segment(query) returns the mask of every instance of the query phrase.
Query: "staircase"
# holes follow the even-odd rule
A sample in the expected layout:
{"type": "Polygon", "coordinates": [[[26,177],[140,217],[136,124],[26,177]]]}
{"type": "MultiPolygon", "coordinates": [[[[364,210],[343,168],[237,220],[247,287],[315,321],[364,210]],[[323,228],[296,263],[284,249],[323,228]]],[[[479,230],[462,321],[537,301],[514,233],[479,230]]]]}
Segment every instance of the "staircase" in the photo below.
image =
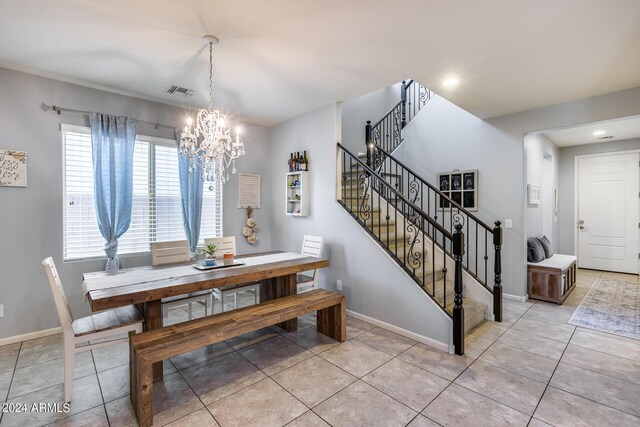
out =
{"type": "Polygon", "coordinates": [[[392,152],[403,142],[401,130],[426,104],[434,93],[413,81],[402,85],[400,102],[374,125],[367,121],[366,132],[367,155],[356,155],[338,143],[338,165],[341,178],[339,203],[371,236],[413,280],[453,321],[453,335],[456,354],[464,354],[464,334],[488,318],[501,322],[502,300],[500,251],[502,242],[502,234],[499,221],[491,228],[394,158],[392,152]],[[488,283],[490,266],[493,266],[492,285],[488,283]]]}

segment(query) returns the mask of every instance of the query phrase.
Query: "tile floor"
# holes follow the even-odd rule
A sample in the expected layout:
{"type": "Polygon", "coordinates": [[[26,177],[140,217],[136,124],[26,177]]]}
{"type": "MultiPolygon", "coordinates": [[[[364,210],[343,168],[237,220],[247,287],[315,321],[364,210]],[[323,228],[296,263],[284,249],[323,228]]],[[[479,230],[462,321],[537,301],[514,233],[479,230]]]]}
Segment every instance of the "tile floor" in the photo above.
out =
{"type": "MultiPolygon", "coordinates": [[[[504,323],[485,323],[470,332],[466,341],[466,356],[460,357],[446,354],[353,318],[348,319],[348,341],[341,344],[315,332],[313,314],[300,318],[300,331],[291,335],[275,326],[165,361],[165,381],[154,386],[154,425],[187,426],[414,426],[623,426],[640,425],[640,341],[574,327],[566,322],[593,282],[600,274],[635,281],[638,277],[579,270],[577,288],[562,306],[532,301],[521,303],[505,300],[504,323]]],[[[50,424],[64,426],[136,426],[129,402],[127,345],[119,345],[82,354],[76,361],[72,412],[3,413],[0,422],[3,426],[34,426],[50,424]]],[[[0,347],[0,395],[6,404],[26,404],[61,401],[63,368],[61,335],[0,347]]],[[[186,312],[182,307],[170,310],[170,322],[186,321],[186,312]]]]}

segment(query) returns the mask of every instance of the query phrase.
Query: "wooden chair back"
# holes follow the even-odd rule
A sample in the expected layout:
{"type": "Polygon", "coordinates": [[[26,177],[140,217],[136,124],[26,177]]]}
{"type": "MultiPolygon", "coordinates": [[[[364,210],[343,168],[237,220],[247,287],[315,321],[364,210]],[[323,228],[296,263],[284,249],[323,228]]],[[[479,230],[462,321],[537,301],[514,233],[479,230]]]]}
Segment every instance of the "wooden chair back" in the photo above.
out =
{"type": "Polygon", "coordinates": [[[65,333],[72,332],[72,324],[73,320],[63,288],[56,268],[52,258],[49,257],[42,261],[49,282],[60,323],[65,333]]]}
{"type": "Polygon", "coordinates": [[[183,262],[187,262],[190,260],[191,256],[189,248],[189,244],[187,240],[181,240],[177,241],[155,242],[151,244],[152,266],[183,262]]]}
{"type": "MultiPolygon", "coordinates": [[[[322,256],[323,246],[323,236],[304,235],[302,249],[301,254],[309,256],[319,258],[322,256]]],[[[315,280],[317,270],[313,270],[312,276],[315,280]]]]}
{"type": "Polygon", "coordinates": [[[205,238],[205,244],[210,244],[212,243],[216,245],[217,249],[216,253],[216,257],[222,257],[226,254],[236,255],[236,241],[235,236],[225,236],[223,237],[205,238]]]}

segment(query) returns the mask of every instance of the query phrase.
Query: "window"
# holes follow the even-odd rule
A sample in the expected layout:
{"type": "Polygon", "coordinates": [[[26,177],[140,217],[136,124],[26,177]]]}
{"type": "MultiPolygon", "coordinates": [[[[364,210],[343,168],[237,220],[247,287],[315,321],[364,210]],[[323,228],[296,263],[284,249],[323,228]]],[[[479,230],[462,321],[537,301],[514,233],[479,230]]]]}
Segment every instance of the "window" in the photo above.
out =
{"type": "MultiPolygon", "coordinates": [[[[137,135],[134,155],[132,219],[129,229],[119,240],[118,255],[149,252],[150,242],[185,239],[183,228],[179,182],[177,145],[176,141],[137,135]]],[[[94,188],[90,128],[64,125],[62,129],[64,166],[64,260],[104,256],[104,240],[98,229],[93,194],[94,188]]],[[[200,243],[207,237],[222,236],[222,184],[204,182],[200,243]]]]}

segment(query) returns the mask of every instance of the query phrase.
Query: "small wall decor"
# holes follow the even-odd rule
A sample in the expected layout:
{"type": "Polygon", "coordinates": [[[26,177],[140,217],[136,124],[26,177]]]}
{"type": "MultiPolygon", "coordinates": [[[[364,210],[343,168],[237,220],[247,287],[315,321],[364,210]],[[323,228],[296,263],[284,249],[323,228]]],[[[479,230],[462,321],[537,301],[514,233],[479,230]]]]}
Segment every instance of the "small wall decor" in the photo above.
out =
{"type": "Polygon", "coordinates": [[[13,187],[27,187],[27,152],[9,150],[4,150],[0,149],[0,186],[13,187]]]}
{"type": "Polygon", "coordinates": [[[541,192],[541,187],[537,185],[532,184],[528,184],[527,187],[527,200],[529,205],[536,205],[536,206],[540,204],[541,192]]]}
{"type": "Polygon", "coordinates": [[[244,173],[238,173],[238,208],[260,208],[261,176],[260,174],[244,173]]]}
{"type": "Polygon", "coordinates": [[[246,239],[249,244],[256,244],[258,240],[257,233],[259,230],[259,224],[255,220],[252,215],[253,209],[249,207],[246,210],[247,214],[247,218],[246,225],[242,230],[242,234],[246,239]]]}
{"type": "MultiPolygon", "coordinates": [[[[455,170],[451,172],[437,173],[437,180],[440,191],[456,203],[460,205],[464,208],[470,211],[478,211],[478,170],[455,170]]],[[[438,196],[438,206],[443,209],[451,209],[451,204],[445,199],[438,196]]]]}

